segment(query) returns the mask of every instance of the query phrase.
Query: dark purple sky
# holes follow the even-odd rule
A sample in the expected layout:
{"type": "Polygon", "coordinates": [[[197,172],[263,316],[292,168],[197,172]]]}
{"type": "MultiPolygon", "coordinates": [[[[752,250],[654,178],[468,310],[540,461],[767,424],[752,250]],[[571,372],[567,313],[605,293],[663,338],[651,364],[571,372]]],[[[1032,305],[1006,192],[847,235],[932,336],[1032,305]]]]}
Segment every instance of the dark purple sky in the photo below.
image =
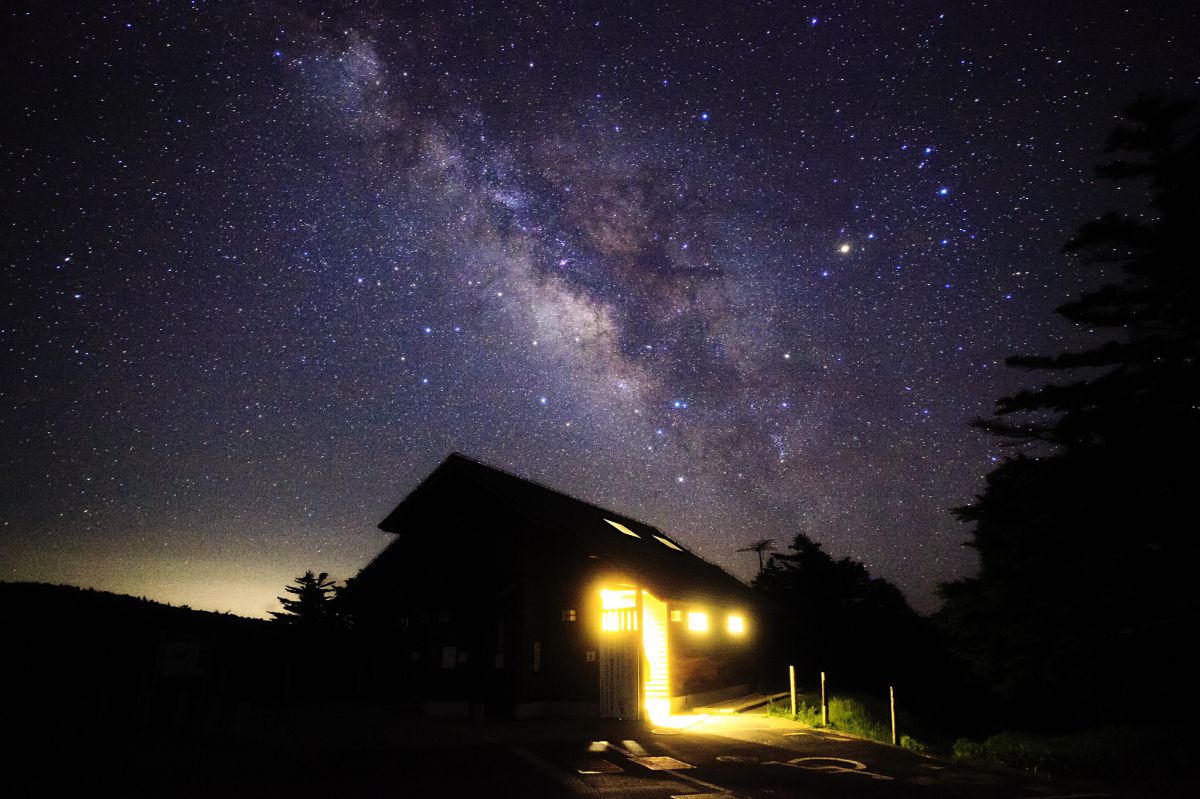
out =
{"type": "Polygon", "coordinates": [[[703,556],[748,577],[756,560],[734,550],[757,538],[807,534],[898,584],[920,610],[936,608],[935,583],[972,573],[967,530],[945,510],[970,501],[1002,448],[967,425],[1003,394],[1034,379],[1003,367],[1006,354],[1058,350],[1078,335],[1051,310],[1095,279],[1058,252],[1085,217],[1138,196],[1094,182],[1090,172],[1120,111],[1138,92],[1196,94],[1200,21],[1187,2],[500,3],[6,3],[3,13],[6,123],[0,149],[4,294],[0,324],[0,578],[74,583],[257,616],[274,607],[283,584],[307,568],[350,577],[390,540],[373,526],[452,449],[660,526],[703,556]]]}

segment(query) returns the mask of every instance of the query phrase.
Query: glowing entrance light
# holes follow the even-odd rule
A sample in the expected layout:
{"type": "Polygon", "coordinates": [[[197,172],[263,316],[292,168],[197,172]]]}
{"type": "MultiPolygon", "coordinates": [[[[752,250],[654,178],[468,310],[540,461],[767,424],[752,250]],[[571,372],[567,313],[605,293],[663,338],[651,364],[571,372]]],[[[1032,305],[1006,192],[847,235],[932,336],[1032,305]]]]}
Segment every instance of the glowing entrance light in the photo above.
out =
{"type": "Polygon", "coordinates": [[[731,614],[727,616],[726,624],[727,630],[730,634],[739,635],[745,633],[745,619],[741,615],[731,614]]]}
{"type": "Polygon", "coordinates": [[[707,632],[709,628],[708,621],[708,617],[706,613],[701,611],[689,611],[687,615],[687,625],[689,630],[697,632],[707,632]]]}
{"type": "Polygon", "coordinates": [[[636,588],[605,588],[600,591],[602,641],[601,645],[600,674],[601,706],[614,718],[648,718],[656,723],[662,723],[671,716],[668,637],[669,613],[667,604],[647,591],[636,588]]]}
{"type": "Polygon", "coordinates": [[[642,591],[643,626],[642,631],[645,670],[643,676],[643,702],[647,716],[656,723],[670,716],[670,689],[668,669],[668,615],[666,602],[659,600],[646,591],[642,591]]]}
{"type": "Polygon", "coordinates": [[[603,589],[601,593],[601,629],[605,632],[632,631],[638,630],[638,617],[636,607],[636,591],[632,589],[617,590],[603,589]]]}

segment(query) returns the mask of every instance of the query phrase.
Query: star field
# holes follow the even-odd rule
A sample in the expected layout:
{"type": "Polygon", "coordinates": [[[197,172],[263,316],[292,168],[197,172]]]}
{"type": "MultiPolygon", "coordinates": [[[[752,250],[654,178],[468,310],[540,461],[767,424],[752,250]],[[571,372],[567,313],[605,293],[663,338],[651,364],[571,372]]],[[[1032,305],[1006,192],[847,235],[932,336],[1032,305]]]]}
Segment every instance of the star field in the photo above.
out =
{"type": "Polygon", "coordinates": [[[373,526],[452,449],[660,526],[696,552],[748,578],[758,562],[734,550],[764,536],[785,543],[801,531],[898,584],[920,610],[935,608],[934,584],[972,572],[966,531],[945,509],[969,502],[1003,450],[967,424],[1029,378],[1002,366],[1009,353],[1054,351],[1080,336],[1051,312],[1095,278],[1058,253],[1084,219],[1128,199],[1091,178],[1109,129],[1137,92],[1196,93],[1200,18],[1182,4],[998,2],[671,4],[510,3],[193,3],[10,4],[3,12],[9,124],[0,148],[4,279],[0,341],[3,492],[0,496],[0,578],[70,582],[258,616],[275,607],[280,586],[307,568],[350,577],[391,539],[373,526]]]}

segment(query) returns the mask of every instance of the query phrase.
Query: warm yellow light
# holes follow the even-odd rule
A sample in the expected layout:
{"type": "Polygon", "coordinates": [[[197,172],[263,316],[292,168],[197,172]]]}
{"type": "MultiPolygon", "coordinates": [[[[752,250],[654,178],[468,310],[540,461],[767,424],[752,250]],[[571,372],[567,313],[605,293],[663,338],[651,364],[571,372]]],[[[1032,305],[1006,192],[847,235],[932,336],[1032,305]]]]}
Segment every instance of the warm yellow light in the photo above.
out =
{"type": "Polygon", "coordinates": [[[745,621],[743,617],[739,615],[730,614],[727,618],[727,631],[732,634],[743,634],[745,631],[745,621]]]}
{"type": "Polygon", "coordinates": [[[661,543],[670,548],[674,550],[682,552],[682,548],[677,545],[673,542],[661,536],[655,535],[653,537],[661,543]]]}
{"type": "Polygon", "coordinates": [[[601,589],[601,629],[605,632],[634,631],[638,630],[638,623],[636,607],[636,592],[632,589],[601,589]]]}
{"type": "Polygon", "coordinates": [[[708,617],[706,613],[701,611],[688,611],[687,624],[689,630],[699,632],[704,632],[708,631],[708,617]]]}
{"type": "Polygon", "coordinates": [[[848,254],[852,250],[850,243],[843,243],[838,247],[838,251],[842,254],[848,254]]]}
{"type": "Polygon", "coordinates": [[[642,604],[644,625],[642,630],[644,659],[643,685],[644,707],[648,718],[655,722],[670,716],[670,692],[668,646],[668,611],[666,602],[659,600],[648,592],[642,591],[642,604]]]}
{"type": "Polygon", "coordinates": [[[640,535],[621,523],[607,519],[603,520],[619,531],[626,535],[637,538],[641,537],[640,535]]]}
{"type": "Polygon", "coordinates": [[[601,594],[602,610],[618,610],[632,608],[636,607],[636,594],[634,589],[602,589],[601,594]]]}

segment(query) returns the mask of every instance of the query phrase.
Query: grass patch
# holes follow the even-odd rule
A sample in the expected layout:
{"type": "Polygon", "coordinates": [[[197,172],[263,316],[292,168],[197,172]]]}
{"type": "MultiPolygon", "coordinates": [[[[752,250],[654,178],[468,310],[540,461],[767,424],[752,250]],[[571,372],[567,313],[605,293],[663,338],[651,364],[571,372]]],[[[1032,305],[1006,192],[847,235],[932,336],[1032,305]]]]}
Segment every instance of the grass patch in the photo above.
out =
{"type": "Polygon", "coordinates": [[[1188,766],[1190,756],[1184,743],[1185,736],[1159,729],[1110,727],[1066,735],[1038,735],[1014,732],[996,734],[982,741],[960,739],[953,744],[953,757],[958,760],[1016,768],[1046,775],[1128,780],[1170,774],[1188,766]]]}
{"type": "MultiPolygon", "coordinates": [[[[885,702],[864,696],[830,697],[829,725],[823,724],[820,705],[811,704],[801,697],[795,715],[790,714],[790,704],[768,704],[767,715],[791,719],[815,728],[827,727],[858,736],[884,742],[891,742],[890,714],[885,702]]],[[[911,735],[903,734],[899,742],[902,747],[915,751],[928,752],[931,747],[911,735]]],[[[901,717],[901,729],[905,726],[901,717]]]]}

